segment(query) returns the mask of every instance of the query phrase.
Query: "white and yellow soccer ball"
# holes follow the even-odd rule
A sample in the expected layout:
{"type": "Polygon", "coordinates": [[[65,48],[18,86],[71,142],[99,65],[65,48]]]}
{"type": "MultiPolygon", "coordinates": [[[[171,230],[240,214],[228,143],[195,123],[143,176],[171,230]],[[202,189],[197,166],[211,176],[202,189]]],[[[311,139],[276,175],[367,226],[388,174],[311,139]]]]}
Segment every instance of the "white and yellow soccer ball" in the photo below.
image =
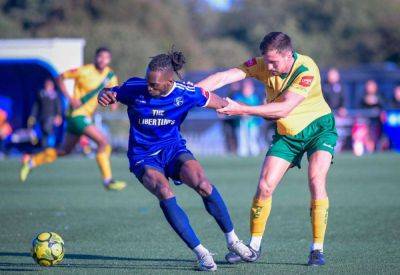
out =
{"type": "Polygon", "coordinates": [[[64,254],[64,242],[62,238],[57,233],[51,232],[44,232],[39,234],[36,238],[33,239],[32,244],[32,249],[31,251],[33,259],[41,266],[52,266],[59,263],[63,260],[64,254]]]}

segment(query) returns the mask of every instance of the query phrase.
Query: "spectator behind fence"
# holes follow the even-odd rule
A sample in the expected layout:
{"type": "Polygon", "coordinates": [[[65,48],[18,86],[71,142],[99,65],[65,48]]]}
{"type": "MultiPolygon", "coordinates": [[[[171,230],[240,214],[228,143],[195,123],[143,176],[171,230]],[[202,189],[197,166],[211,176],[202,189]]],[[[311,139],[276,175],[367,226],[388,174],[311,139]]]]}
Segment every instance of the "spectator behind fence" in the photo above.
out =
{"type": "Polygon", "coordinates": [[[340,81],[340,75],[339,71],[335,68],[331,68],[327,73],[327,81],[324,83],[323,88],[324,97],[326,98],[327,102],[331,108],[335,112],[335,116],[344,117],[348,114],[345,107],[345,92],[344,87],[340,81]]]}
{"type": "MultiPolygon", "coordinates": [[[[239,127],[237,128],[238,146],[238,156],[248,156],[250,155],[255,156],[260,153],[259,138],[260,130],[261,118],[253,116],[241,116],[239,122],[239,127]]],[[[235,97],[234,99],[239,102],[252,106],[260,105],[261,103],[260,99],[255,93],[255,89],[253,81],[251,79],[247,79],[243,81],[243,85],[242,92],[235,97]]]]}
{"type": "Polygon", "coordinates": [[[354,120],[354,123],[352,129],[352,146],[353,154],[357,156],[361,156],[366,152],[371,153],[374,151],[375,145],[373,141],[369,132],[369,126],[368,119],[365,118],[361,116],[356,116],[354,120]]]}
{"type": "Polygon", "coordinates": [[[369,130],[368,132],[373,143],[373,147],[372,151],[375,151],[379,145],[380,140],[382,133],[382,126],[380,118],[384,105],[382,98],[380,97],[378,85],[375,80],[370,79],[365,83],[364,92],[362,99],[360,104],[361,108],[368,111],[367,115],[369,119],[369,130]]]}
{"type": "MultiPolygon", "coordinates": [[[[239,118],[238,118],[234,116],[227,116],[223,115],[223,129],[225,141],[226,148],[228,153],[236,154],[237,153],[238,143],[238,138],[236,134],[239,122],[239,118]]],[[[235,98],[240,92],[241,87],[239,82],[235,82],[230,85],[229,90],[227,96],[231,98],[235,98]]]]}
{"type": "Polygon", "coordinates": [[[37,97],[33,106],[31,114],[28,120],[28,127],[32,129],[37,122],[42,134],[41,143],[42,148],[55,147],[55,137],[54,132],[56,127],[60,126],[62,123],[62,116],[61,103],[58,95],[55,89],[55,85],[52,79],[46,79],[44,83],[44,87],[39,93],[37,97]]]}
{"type": "Polygon", "coordinates": [[[389,108],[392,109],[400,109],[400,84],[396,86],[393,91],[393,96],[391,100],[388,105],[389,108]]]}
{"type": "Polygon", "coordinates": [[[340,75],[339,71],[335,68],[330,68],[327,73],[327,79],[323,86],[323,93],[326,100],[328,104],[334,112],[338,136],[337,144],[335,148],[336,151],[342,151],[346,144],[350,134],[348,129],[351,128],[352,123],[351,119],[347,115],[347,110],[345,107],[345,96],[346,92],[341,82],[340,75]]]}

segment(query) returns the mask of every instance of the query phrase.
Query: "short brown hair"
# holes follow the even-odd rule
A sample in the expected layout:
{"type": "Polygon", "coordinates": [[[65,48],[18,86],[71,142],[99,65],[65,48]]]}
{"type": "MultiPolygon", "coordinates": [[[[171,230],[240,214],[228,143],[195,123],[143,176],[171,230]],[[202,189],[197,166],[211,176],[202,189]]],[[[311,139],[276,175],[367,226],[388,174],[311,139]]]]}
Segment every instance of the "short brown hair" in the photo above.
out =
{"type": "Polygon", "coordinates": [[[265,54],[268,50],[277,50],[278,52],[287,51],[293,51],[293,47],[289,36],[281,32],[270,32],[265,36],[260,44],[259,48],[261,52],[261,54],[265,54]]]}

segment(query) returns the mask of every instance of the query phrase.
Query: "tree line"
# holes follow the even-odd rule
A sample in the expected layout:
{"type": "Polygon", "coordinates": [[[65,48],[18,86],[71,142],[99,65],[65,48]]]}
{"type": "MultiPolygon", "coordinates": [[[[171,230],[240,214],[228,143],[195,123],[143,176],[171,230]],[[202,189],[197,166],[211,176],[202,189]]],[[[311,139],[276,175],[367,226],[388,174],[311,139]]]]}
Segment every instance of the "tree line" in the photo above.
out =
{"type": "Polygon", "coordinates": [[[49,0],[0,0],[0,38],[11,38],[81,37],[86,38],[85,61],[90,62],[95,48],[104,44],[112,49],[114,58],[113,65],[122,79],[134,74],[142,75],[150,57],[158,53],[167,51],[173,45],[185,52],[188,60],[187,70],[203,70],[237,65],[252,56],[257,55],[259,42],[266,33],[272,31],[282,31],[288,33],[293,39],[295,47],[298,51],[310,55],[322,66],[349,66],[361,63],[388,62],[400,63],[400,30],[399,26],[400,2],[396,0],[323,0],[282,1],[264,0],[231,0],[231,9],[224,11],[214,10],[206,1],[196,0],[71,0],[67,1],[49,0]]]}

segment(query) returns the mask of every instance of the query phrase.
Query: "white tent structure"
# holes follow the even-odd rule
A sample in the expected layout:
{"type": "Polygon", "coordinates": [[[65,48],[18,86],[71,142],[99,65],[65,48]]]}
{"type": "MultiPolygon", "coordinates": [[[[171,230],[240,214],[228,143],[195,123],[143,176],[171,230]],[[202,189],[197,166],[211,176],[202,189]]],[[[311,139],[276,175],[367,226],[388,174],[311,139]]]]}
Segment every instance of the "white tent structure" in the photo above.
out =
{"type": "MultiPolygon", "coordinates": [[[[23,63],[24,61],[29,62],[33,61],[48,69],[54,77],[66,70],[78,67],[82,65],[84,61],[84,52],[85,40],[77,38],[51,38],[49,39],[0,39],[0,61],[12,63],[13,62],[23,63]]],[[[70,81],[66,83],[69,91],[72,92],[73,83],[70,81]]]]}
{"type": "Polygon", "coordinates": [[[59,73],[68,69],[80,66],[83,64],[85,40],[83,39],[57,38],[53,38],[49,39],[0,39],[0,59],[39,59],[47,63],[56,69],[57,72],[59,73]]]}

